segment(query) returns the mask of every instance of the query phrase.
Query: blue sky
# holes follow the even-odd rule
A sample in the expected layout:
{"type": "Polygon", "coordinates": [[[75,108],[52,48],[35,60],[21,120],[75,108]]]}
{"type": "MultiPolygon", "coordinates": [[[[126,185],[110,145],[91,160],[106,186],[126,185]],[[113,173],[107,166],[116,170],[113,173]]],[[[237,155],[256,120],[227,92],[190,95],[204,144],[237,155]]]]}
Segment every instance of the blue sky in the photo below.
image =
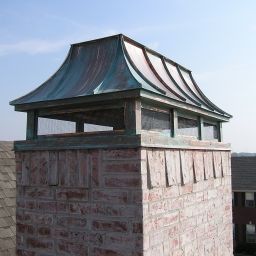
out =
{"type": "Polygon", "coordinates": [[[122,33],[156,50],[192,70],[193,74],[201,88],[210,99],[219,106],[234,116],[230,123],[224,125],[224,140],[232,143],[233,152],[256,152],[256,77],[255,73],[256,65],[256,1],[252,0],[242,1],[230,0],[222,1],[218,0],[212,1],[195,0],[137,1],[132,0],[128,1],[75,1],[59,0],[17,1],[1,1],[0,6],[0,112],[1,116],[0,135],[0,140],[17,140],[25,138],[25,130],[26,118],[24,113],[14,112],[13,107],[9,106],[9,101],[14,99],[30,91],[39,85],[55,72],[65,58],[71,43],[83,41],[113,34],[122,33]]]}

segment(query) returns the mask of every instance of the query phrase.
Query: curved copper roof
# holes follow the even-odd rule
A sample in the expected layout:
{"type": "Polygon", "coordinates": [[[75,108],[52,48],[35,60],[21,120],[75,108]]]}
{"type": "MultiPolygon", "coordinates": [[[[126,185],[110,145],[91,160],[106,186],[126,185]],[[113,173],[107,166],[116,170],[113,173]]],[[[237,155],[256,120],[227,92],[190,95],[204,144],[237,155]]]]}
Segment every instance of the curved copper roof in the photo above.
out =
{"type": "Polygon", "coordinates": [[[131,90],[132,89],[144,89],[170,98],[185,103],[190,104],[228,117],[232,116],[216,106],[205,96],[196,83],[192,76],[191,71],[171,60],[135,41],[123,35],[113,36],[71,45],[69,52],[64,62],[57,72],[39,87],[26,95],[11,102],[10,105],[28,104],[38,102],[58,100],[111,92],[131,90]]]}

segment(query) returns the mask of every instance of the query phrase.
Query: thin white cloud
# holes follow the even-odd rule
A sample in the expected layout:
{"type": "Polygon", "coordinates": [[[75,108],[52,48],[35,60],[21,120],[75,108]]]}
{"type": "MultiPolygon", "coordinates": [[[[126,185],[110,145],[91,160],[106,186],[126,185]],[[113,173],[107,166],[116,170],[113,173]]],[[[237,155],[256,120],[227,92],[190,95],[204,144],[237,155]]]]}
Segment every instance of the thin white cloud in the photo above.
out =
{"type": "Polygon", "coordinates": [[[23,53],[32,55],[39,54],[49,53],[58,51],[68,46],[73,43],[81,42],[105,36],[109,36],[114,34],[118,34],[117,30],[113,29],[107,29],[103,31],[97,30],[92,31],[86,28],[80,30],[65,38],[57,40],[52,40],[36,39],[38,38],[32,39],[19,41],[14,43],[0,43],[0,56],[8,55],[12,54],[23,53]]]}
{"type": "Polygon", "coordinates": [[[31,39],[33,40],[28,40],[20,41],[15,43],[7,44],[0,44],[0,56],[19,53],[32,54],[30,55],[45,53],[54,52],[59,50],[66,46],[69,43],[65,40],[53,41],[37,39],[31,39]]]}

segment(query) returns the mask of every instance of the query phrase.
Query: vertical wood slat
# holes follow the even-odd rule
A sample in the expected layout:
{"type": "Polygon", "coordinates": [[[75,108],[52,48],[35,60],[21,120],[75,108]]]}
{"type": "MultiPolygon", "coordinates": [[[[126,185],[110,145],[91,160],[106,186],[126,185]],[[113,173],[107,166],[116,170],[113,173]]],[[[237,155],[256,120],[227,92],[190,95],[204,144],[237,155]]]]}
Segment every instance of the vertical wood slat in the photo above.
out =
{"type": "Polygon", "coordinates": [[[141,132],[141,102],[138,100],[127,100],[125,103],[124,114],[125,132],[130,135],[136,134],[140,134],[141,132]]]}
{"type": "Polygon", "coordinates": [[[26,139],[28,140],[32,140],[37,138],[38,126],[38,117],[36,111],[32,110],[27,112],[27,122],[26,135],[26,139]]]}
{"type": "Polygon", "coordinates": [[[49,154],[49,161],[48,178],[48,184],[52,186],[57,185],[58,185],[58,152],[54,151],[50,151],[49,154]]]}
{"type": "Polygon", "coordinates": [[[78,183],[80,188],[81,187],[88,188],[89,186],[89,175],[88,158],[88,152],[83,150],[80,150],[78,153],[78,162],[79,178],[78,183]]]}
{"type": "Polygon", "coordinates": [[[222,168],[221,170],[222,166],[221,153],[217,151],[214,151],[213,153],[214,169],[214,174],[215,178],[218,178],[222,176],[222,172],[221,174],[222,168]]]}
{"type": "Polygon", "coordinates": [[[206,179],[208,179],[214,177],[213,170],[213,157],[212,152],[204,152],[203,157],[204,155],[204,161],[205,175],[206,179]]]}
{"type": "Polygon", "coordinates": [[[22,165],[21,169],[22,167],[21,180],[21,184],[24,185],[29,185],[29,177],[31,165],[30,160],[30,154],[26,153],[22,153],[22,165]]]}
{"type": "Polygon", "coordinates": [[[150,188],[161,187],[165,187],[166,185],[165,165],[165,158],[164,151],[156,150],[148,150],[147,153],[147,158],[149,177],[149,182],[150,182],[149,186],[150,188]]]}
{"type": "Polygon", "coordinates": [[[39,169],[38,172],[38,179],[37,181],[39,185],[44,185],[48,184],[48,180],[49,166],[49,151],[40,151],[39,169]]]}
{"type": "Polygon", "coordinates": [[[69,174],[67,167],[66,160],[66,151],[61,151],[60,150],[58,159],[58,163],[59,185],[62,186],[68,186],[69,174]]]}
{"type": "Polygon", "coordinates": [[[40,160],[40,152],[38,151],[32,151],[30,155],[31,159],[30,164],[30,185],[38,185],[39,183],[39,179],[38,174],[40,166],[39,164],[40,160]]]}
{"type": "Polygon", "coordinates": [[[204,179],[204,165],[203,152],[201,151],[194,151],[193,154],[194,167],[195,173],[195,180],[196,182],[201,181],[205,180],[204,179]]]}
{"type": "Polygon", "coordinates": [[[181,167],[183,182],[183,184],[193,183],[194,181],[193,161],[193,159],[192,152],[190,151],[182,150],[180,151],[181,167]]]}
{"type": "Polygon", "coordinates": [[[181,184],[181,172],[180,167],[181,169],[180,162],[180,158],[179,151],[175,150],[166,150],[165,153],[166,168],[168,185],[169,186],[180,184],[181,184]]]}
{"type": "Polygon", "coordinates": [[[69,173],[69,186],[73,187],[77,186],[78,182],[78,169],[77,152],[74,150],[67,150],[66,155],[67,160],[66,161],[67,169],[69,173]]]}
{"type": "Polygon", "coordinates": [[[229,152],[227,152],[223,151],[222,153],[221,151],[222,164],[223,176],[229,175],[231,174],[229,168],[229,152]]]}

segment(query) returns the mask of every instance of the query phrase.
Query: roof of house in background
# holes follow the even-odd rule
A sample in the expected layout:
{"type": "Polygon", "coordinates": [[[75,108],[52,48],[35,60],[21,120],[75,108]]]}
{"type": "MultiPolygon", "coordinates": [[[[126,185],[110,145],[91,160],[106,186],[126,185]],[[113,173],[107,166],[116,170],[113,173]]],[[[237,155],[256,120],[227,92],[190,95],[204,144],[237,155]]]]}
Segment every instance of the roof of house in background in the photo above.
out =
{"type": "Polygon", "coordinates": [[[69,52],[65,61],[55,74],[35,90],[22,97],[15,100],[9,104],[13,105],[30,104],[47,101],[53,101],[65,99],[69,99],[112,92],[117,92],[138,89],[149,91],[159,95],[165,96],[175,101],[180,102],[201,108],[228,118],[231,116],[211,102],[202,92],[195,81],[190,70],[137,42],[121,34],[117,35],[75,44],[71,45],[69,52]]]}
{"type": "Polygon", "coordinates": [[[256,156],[232,156],[231,160],[232,178],[232,188],[233,190],[252,191],[256,191],[256,156]]]}
{"type": "Polygon", "coordinates": [[[15,218],[16,214],[15,210],[16,198],[16,188],[15,163],[14,154],[12,150],[13,146],[13,142],[4,142],[0,141],[0,255],[5,255],[7,256],[12,255],[16,255],[15,250],[16,233],[15,228],[16,222],[15,218]]]}

